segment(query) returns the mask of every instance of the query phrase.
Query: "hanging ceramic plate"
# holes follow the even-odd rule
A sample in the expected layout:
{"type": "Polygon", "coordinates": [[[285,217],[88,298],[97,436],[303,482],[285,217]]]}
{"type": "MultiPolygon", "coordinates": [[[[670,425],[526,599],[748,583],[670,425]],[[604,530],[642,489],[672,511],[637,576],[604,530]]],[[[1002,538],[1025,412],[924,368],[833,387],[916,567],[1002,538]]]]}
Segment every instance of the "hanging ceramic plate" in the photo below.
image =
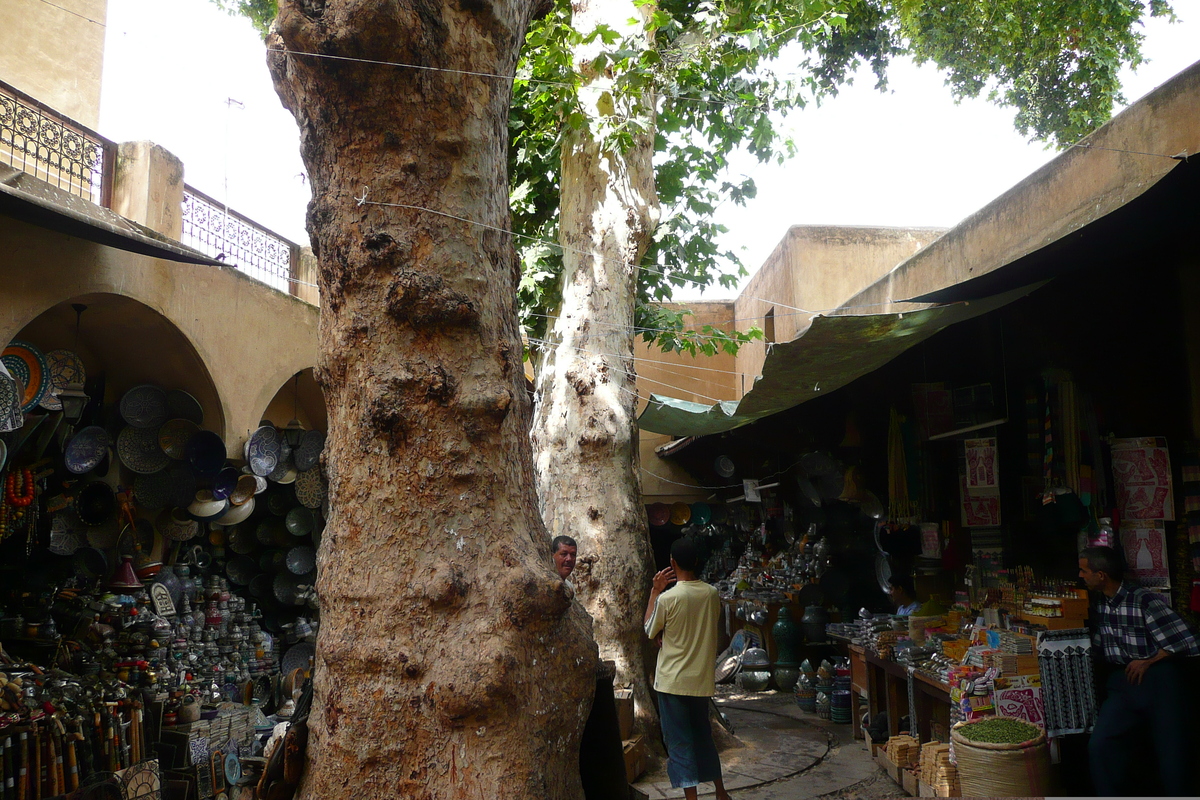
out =
{"type": "Polygon", "coordinates": [[[281,668],[282,674],[286,675],[297,669],[308,670],[315,655],[315,647],[309,642],[300,642],[288,649],[281,660],[281,668]]]}
{"type": "Polygon", "coordinates": [[[295,504],[295,495],[290,486],[276,486],[270,491],[266,495],[268,511],[277,516],[284,516],[295,504]]]}
{"type": "Polygon", "coordinates": [[[231,504],[235,506],[239,506],[243,505],[253,498],[256,494],[258,476],[242,474],[238,477],[234,488],[229,497],[231,504]]]}
{"type": "Polygon", "coordinates": [[[172,418],[181,418],[189,421],[198,426],[203,424],[204,413],[201,404],[190,394],[181,390],[172,390],[166,393],[166,402],[167,408],[172,418]]]}
{"type": "Polygon", "coordinates": [[[120,528],[115,517],[110,517],[107,521],[97,526],[89,526],[86,536],[90,546],[103,550],[107,550],[116,546],[120,537],[120,528]]]}
{"type": "Polygon", "coordinates": [[[73,554],[86,543],[87,529],[83,522],[73,510],[65,509],[54,514],[51,525],[49,549],[53,554],[65,556],[73,554]]]}
{"type": "Polygon", "coordinates": [[[150,384],[142,384],[127,391],[119,403],[120,416],[130,425],[140,429],[157,429],[170,418],[167,407],[166,394],[161,388],[150,384]]]}
{"type": "Polygon", "coordinates": [[[122,430],[117,439],[117,453],[122,463],[132,471],[141,475],[149,475],[165,469],[171,464],[170,458],[160,448],[156,429],[129,426],[122,430]]]}
{"type": "Polygon", "coordinates": [[[283,440],[276,428],[270,425],[264,425],[253,432],[247,444],[246,455],[247,461],[254,474],[265,477],[271,474],[279,464],[282,448],[283,440]]]}
{"type": "Polygon", "coordinates": [[[310,470],[317,466],[325,444],[325,435],[322,431],[312,430],[304,432],[299,445],[294,452],[294,462],[297,470],[302,471],[310,470]]]}
{"type": "Polygon", "coordinates": [[[289,538],[286,530],[279,520],[271,519],[262,521],[255,529],[255,537],[262,544],[268,546],[279,546],[289,543],[289,538]]]}
{"type": "Polygon", "coordinates": [[[36,408],[49,388],[49,369],[44,355],[34,345],[14,339],[3,351],[0,358],[10,373],[25,388],[20,400],[22,412],[26,413],[36,408]]]}
{"type": "Polygon", "coordinates": [[[88,483],[81,488],[75,499],[75,508],[82,521],[90,527],[100,526],[110,520],[116,507],[115,496],[110,486],[104,482],[95,480],[88,483]]]}
{"type": "Polygon", "coordinates": [[[247,586],[259,573],[258,565],[254,560],[245,556],[239,556],[230,560],[226,566],[226,574],[230,581],[241,586],[247,586]]]}
{"type": "Polygon", "coordinates": [[[273,575],[266,573],[258,573],[251,581],[249,587],[251,593],[254,597],[261,598],[268,598],[273,596],[273,575]]]}
{"type": "Polygon", "coordinates": [[[307,508],[301,507],[290,509],[287,514],[285,520],[285,524],[289,533],[296,537],[303,537],[309,535],[313,528],[315,522],[313,512],[307,508]]]}
{"type": "Polygon", "coordinates": [[[294,488],[297,499],[302,505],[310,509],[320,508],[326,489],[319,466],[298,473],[294,484],[294,488]]]}
{"type": "Polygon", "coordinates": [[[215,477],[224,466],[226,453],[224,443],[216,433],[202,430],[195,434],[188,443],[186,449],[186,459],[196,474],[202,477],[215,477]]]}
{"type": "Polygon", "coordinates": [[[60,392],[64,390],[68,384],[83,384],[86,379],[86,373],[82,362],[73,351],[62,349],[56,349],[45,354],[48,370],[49,388],[40,403],[42,408],[52,411],[62,411],[62,403],[58,396],[60,392]]]}
{"type": "Polygon", "coordinates": [[[273,592],[276,600],[283,605],[298,605],[299,588],[302,584],[301,579],[296,575],[289,572],[284,572],[275,576],[273,583],[273,592]]]}
{"type": "Polygon", "coordinates": [[[23,391],[14,378],[7,374],[7,370],[0,360],[0,432],[4,432],[19,429],[23,424],[23,417],[20,407],[20,398],[23,391]]]}
{"type": "Polygon", "coordinates": [[[236,468],[232,467],[224,467],[212,481],[212,489],[214,496],[220,499],[228,499],[233,494],[239,480],[240,474],[236,468]]]}
{"type": "Polygon", "coordinates": [[[188,443],[199,430],[198,426],[190,420],[179,418],[167,421],[158,429],[158,438],[160,447],[167,456],[174,460],[184,460],[186,456],[186,448],[188,443]]]}
{"type": "Polygon", "coordinates": [[[316,567],[316,553],[313,547],[306,545],[300,545],[289,549],[286,554],[286,564],[288,571],[295,575],[305,575],[311,572],[316,567]]]}
{"type": "Polygon", "coordinates": [[[134,488],[134,497],[138,505],[142,508],[156,511],[171,505],[173,494],[172,476],[168,470],[164,470],[151,474],[140,475],[135,479],[134,488]]]}
{"type": "Polygon", "coordinates": [[[239,525],[228,528],[227,532],[227,542],[230,550],[239,555],[247,555],[251,553],[255,550],[257,543],[254,530],[250,526],[244,525],[239,525]]]}

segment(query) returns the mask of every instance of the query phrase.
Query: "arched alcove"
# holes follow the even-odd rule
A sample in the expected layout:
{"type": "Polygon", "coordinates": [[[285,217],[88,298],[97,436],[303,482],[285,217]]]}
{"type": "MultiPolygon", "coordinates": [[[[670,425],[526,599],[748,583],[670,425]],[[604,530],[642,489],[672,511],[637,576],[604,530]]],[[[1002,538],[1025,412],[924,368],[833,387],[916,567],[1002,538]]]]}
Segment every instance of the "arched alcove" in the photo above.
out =
{"type": "Polygon", "coordinates": [[[327,413],[323,394],[314,377],[311,367],[297,373],[282,384],[264,410],[261,419],[269,422],[279,428],[285,428],[291,420],[297,419],[306,430],[314,430],[327,431],[327,413]]]}
{"type": "Polygon", "coordinates": [[[204,409],[204,427],[224,437],[226,424],[221,398],[208,368],[189,339],[169,319],[143,303],[121,295],[106,293],[93,293],[70,298],[47,309],[27,324],[15,338],[29,342],[45,352],[61,348],[74,350],[82,360],[89,379],[104,377],[105,404],[116,404],[127,389],[149,382],[165,389],[179,389],[192,395],[204,409]],[[78,333],[74,303],[87,306],[79,318],[78,333]]]}

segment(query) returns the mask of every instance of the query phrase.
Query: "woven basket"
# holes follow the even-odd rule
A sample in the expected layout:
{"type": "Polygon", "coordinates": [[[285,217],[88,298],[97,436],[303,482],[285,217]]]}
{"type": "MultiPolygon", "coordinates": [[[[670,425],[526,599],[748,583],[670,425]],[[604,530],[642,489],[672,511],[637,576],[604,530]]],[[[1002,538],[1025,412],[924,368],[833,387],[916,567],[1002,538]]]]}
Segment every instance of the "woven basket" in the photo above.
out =
{"type": "Polygon", "coordinates": [[[1045,796],[1051,793],[1051,769],[1048,743],[1044,731],[1033,739],[1019,744],[1004,744],[969,741],[956,730],[964,723],[958,723],[950,733],[963,797],[990,797],[1045,796]]]}

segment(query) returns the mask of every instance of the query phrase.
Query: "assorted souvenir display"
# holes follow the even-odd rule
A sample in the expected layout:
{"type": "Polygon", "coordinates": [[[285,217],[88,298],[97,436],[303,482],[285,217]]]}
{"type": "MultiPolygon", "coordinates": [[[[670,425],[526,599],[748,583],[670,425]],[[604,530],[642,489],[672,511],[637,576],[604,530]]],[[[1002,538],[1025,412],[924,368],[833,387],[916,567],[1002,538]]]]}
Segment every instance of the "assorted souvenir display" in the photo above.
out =
{"type": "Polygon", "coordinates": [[[0,358],[0,426],[0,762],[0,797],[21,799],[62,795],[104,779],[129,797],[154,797],[170,781],[186,781],[194,798],[212,797],[258,781],[262,744],[277,721],[288,719],[312,663],[320,613],[315,590],[317,550],[327,508],[327,488],[320,465],[324,434],[263,424],[246,442],[245,465],[228,460],[222,436],[204,427],[204,407],[187,392],[148,384],[132,386],[105,405],[103,382],[87,384],[94,401],[78,390],[87,378],[83,362],[68,349],[42,354],[32,343],[13,341],[0,358]],[[85,398],[87,407],[67,418],[64,390],[85,398]]]}

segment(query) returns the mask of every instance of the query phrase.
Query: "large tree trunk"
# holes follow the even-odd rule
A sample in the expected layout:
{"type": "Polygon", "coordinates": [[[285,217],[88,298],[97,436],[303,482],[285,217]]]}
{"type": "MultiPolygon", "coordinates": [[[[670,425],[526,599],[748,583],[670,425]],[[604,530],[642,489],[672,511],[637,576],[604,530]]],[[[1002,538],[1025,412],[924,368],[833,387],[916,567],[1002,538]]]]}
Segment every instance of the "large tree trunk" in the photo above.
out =
{"type": "MultiPolygon", "coordinates": [[[[652,724],[657,719],[647,685],[647,642],[641,626],[654,566],[641,496],[632,326],[637,295],[637,267],[650,241],[658,214],[653,168],[653,103],[613,102],[609,93],[597,90],[607,78],[590,70],[591,52],[576,53],[577,68],[591,80],[579,95],[591,118],[591,128],[569,132],[562,148],[560,239],[563,248],[562,303],[542,355],[537,384],[538,397],[533,434],[541,513],[551,536],[568,535],[578,540],[579,556],[573,582],[592,619],[601,657],[616,661],[619,683],[633,685],[640,724],[652,724]],[[633,115],[644,128],[625,152],[608,151],[598,139],[598,131],[620,119],[612,115],[633,115]]],[[[641,16],[633,3],[608,0],[579,0],[573,3],[573,27],[585,33],[602,23],[629,33],[629,19],[641,16]]]]}
{"type": "Polygon", "coordinates": [[[596,650],[550,563],[546,534],[536,504],[515,302],[517,263],[510,238],[505,167],[510,81],[464,72],[511,76],[531,11],[529,0],[284,0],[269,43],[272,48],[437,68],[419,69],[293,54],[270,55],[278,92],[298,122],[314,196],[308,217],[323,303],[318,372],[331,420],[325,463],[330,478],[331,514],[321,546],[318,588],[322,603],[308,767],[300,796],[314,800],[420,798],[579,798],[578,743],[595,684],[596,650]],[[389,202],[428,210],[370,205],[389,202]]]}

